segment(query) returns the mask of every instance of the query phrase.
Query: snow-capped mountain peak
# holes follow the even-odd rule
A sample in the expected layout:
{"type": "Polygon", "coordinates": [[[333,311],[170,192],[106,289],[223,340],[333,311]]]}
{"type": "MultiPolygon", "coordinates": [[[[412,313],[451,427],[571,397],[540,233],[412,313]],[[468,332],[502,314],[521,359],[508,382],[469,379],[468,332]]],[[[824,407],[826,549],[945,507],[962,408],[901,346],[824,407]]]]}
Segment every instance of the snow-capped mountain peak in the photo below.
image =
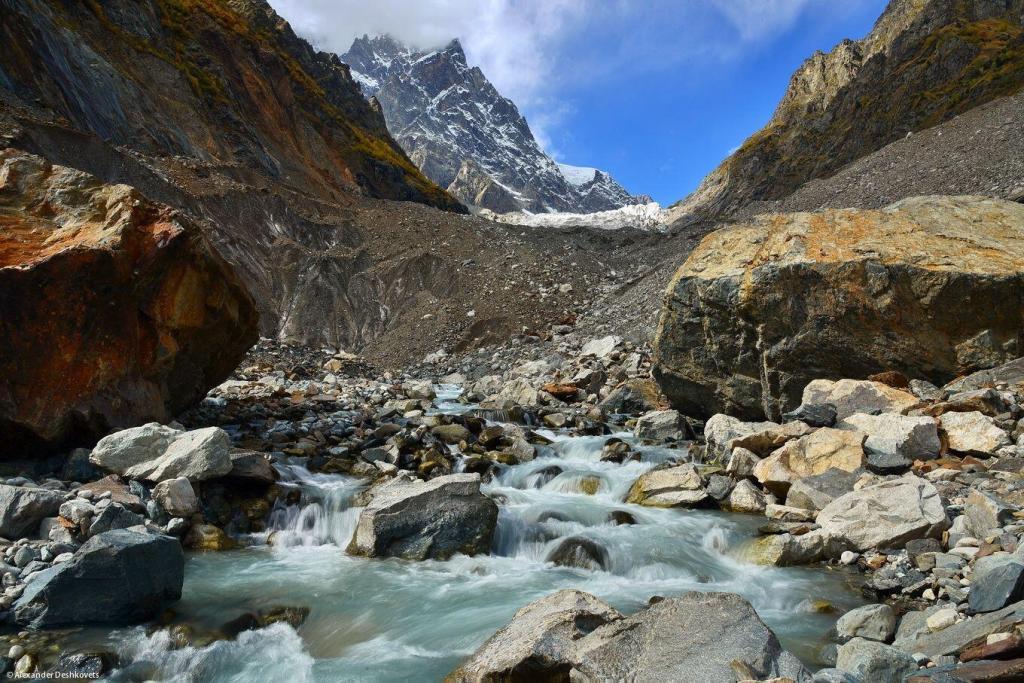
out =
{"type": "Polygon", "coordinates": [[[634,198],[611,177],[598,169],[558,165],[542,150],[515,104],[497,91],[478,67],[470,67],[461,44],[457,39],[437,50],[415,50],[387,36],[362,36],[343,57],[366,97],[375,96],[393,136],[426,175],[467,204],[506,213],[511,208],[539,212],[565,212],[590,213],[642,202],[642,198],[634,198]]]}

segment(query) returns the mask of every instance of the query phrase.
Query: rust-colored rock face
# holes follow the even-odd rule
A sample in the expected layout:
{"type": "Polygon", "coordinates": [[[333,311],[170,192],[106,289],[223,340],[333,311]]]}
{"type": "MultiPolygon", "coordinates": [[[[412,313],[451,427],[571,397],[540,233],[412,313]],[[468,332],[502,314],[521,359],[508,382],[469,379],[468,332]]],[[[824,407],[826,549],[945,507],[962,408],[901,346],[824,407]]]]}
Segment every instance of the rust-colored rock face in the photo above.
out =
{"type": "Polygon", "coordinates": [[[253,302],[228,265],[212,249],[198,229],[186,223],[166,207],[149,202],[128,185],[105,185],[83,172],[49,164],[44,159],[9,148],[0,152],[0,429],[1,457],[39,452],[90,441],[109,431],[153,420],[165,420],[202,398],[208,388],[225,379],[257,336],[257,317],[253,302]]]}
{"type": "Polygon", "coordinates": [[[889,369],[942,384],[960,375],[1024,355],[1024,205],[977,197],[915,197],[880,210],[843,210],[760,216],[752,222],[722,229],[707,236],[688,258],[669,285],[655,341],[655,376],[674,407],[690,415],[705,416],[721,412],[752,418],[773,417],[799,404],[802,390],[814,378],[863,378],[889,369]]]}

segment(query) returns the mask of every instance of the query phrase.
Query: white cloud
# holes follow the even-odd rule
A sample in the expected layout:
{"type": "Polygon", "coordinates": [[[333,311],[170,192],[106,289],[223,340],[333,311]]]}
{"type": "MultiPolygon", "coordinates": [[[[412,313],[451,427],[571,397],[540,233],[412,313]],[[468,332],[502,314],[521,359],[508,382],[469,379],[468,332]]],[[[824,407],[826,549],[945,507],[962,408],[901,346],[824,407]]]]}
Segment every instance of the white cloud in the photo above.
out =
{"type": "Polygon", "coordinates": [[[812,4],[812,0],[712,0],[712,5],[723,14],[743,41],[754,42],[777,35],[792,25],[807,8],[812,4]]]}
{"type": "Polygon", "coordinates": [[[585,0],[374,0],[270,0],[275,9],[291,23],[296,32],[314,42],[318,47],[341,54],[347,50],[355,38],[364,34],[389,34],[407,44],[424,49],[443,46],[453,38],[460,39],[471,63],[479,66],[500,91],[521,106],[536,105],[550,93],[544,82],[551,77],[562,34],[581,23],[589,11],[585,0]]]}

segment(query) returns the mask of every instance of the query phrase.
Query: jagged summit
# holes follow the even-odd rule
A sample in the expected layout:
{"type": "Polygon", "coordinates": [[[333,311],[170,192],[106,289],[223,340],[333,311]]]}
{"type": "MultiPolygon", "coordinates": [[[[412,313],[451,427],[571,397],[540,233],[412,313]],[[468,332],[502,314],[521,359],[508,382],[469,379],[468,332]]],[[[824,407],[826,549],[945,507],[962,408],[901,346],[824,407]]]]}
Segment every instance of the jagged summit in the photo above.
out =
{"type": "Polygon", "coordinates": [[[430,178],[467,204],[500,212],[517,211],[590,213],[643,202],[644,197],[634,197],[606,173],[596,169],[580,182],[578,173],[568,179],[562,170],[578,167],[560,167],[543,151],[516,105],[497,91],[478,67],[470,66],[458,38],[435,50],[415,50],[389,36],[363,36],[356,39],[342,60],[349,65],[365,96],[378,100],[391,133],[418,167],[430,178]]]}

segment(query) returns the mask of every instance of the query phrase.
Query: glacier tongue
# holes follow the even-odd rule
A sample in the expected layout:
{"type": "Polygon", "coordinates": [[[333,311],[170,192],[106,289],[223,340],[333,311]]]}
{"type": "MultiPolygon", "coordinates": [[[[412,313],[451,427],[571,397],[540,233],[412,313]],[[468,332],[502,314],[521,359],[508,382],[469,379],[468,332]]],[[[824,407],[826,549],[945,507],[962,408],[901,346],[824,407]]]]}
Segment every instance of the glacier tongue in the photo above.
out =
{"type": "Polygon", "coordinates": [[[545,213],[515,212],[499,213],[485,210],[480,213],[485,217],[499,222],[534,227],[561,228],[587,227],[611,230],[615,229],[632,228],[647,230],[664,230],[667,225],[667,213],[656,201],[643,204],[628,205],[616,209],[590,213],[545,213]]]}
{"type": "Polygon", "coordinates": [[[413,161],[427,176],[468,205],[503,213],[515,209],[537,213],[591,213],[644,203],[650,198],[633,196],[608,174],[595,168],[558,165],[542,150],[515,104],[497,91],[478,67],[470,67],[460,44],[456,39],[440,50],[416,51],[387,36],[357,38],[342,60],[350,66],[354,79],[361,84],[364,95],[377,97],[391,133],[413,161]]]}

